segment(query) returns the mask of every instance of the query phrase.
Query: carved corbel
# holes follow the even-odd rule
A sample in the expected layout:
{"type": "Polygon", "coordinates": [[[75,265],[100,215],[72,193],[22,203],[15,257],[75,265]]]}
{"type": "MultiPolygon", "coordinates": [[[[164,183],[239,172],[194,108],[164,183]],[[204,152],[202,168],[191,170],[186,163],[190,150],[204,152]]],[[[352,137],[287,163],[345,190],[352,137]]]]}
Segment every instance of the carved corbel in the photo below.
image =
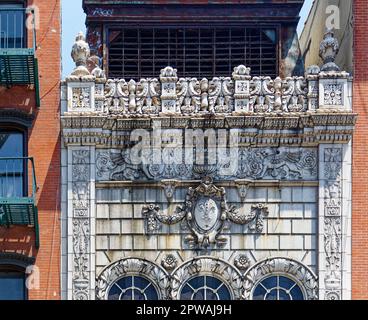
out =
{"type": "Polygon", "coordinates": [[[177,180],[162,180],[160,184],[163,189],[164,189],[165,195],[168,201],[171,201],[174,196],[175,191],[179,183],[177,180]]]}
{"type": "Polygon", "coordinates": [[[244,202],[246,198],[248,191],[252,182],[252,180],[245,179],[243,180],[236,180],[234,181],[236,185],[238,192],[242,202],[244,202]]]}

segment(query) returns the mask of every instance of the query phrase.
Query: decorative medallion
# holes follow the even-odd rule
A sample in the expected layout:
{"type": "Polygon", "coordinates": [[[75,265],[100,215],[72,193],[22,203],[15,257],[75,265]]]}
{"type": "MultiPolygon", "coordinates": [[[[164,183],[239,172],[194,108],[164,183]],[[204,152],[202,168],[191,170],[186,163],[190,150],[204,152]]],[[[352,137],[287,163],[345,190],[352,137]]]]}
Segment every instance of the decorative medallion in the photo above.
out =
{"type": "Polygon", "coordinates": [[[156,234],[162,224],[172,225],[185,220],[187,226],[191,233],[185,237],[185,241],[191,249],[208,249],[216,247],[221,248],[225,246],[228,238],[221,234],[227,221],[243,225],[249,224],[249,230],[259,232],[263,232],[263,217],[268,216],[268,210],[266,206],[262,204],[253,205],[250,214],[240,214],[235,207],[229,207],[226,200],[226,193],[225,189],[216,187],[213,183],[212,178],[206,177],[197,188],[189,188],[187,193],[185,205],[177,207],[174,215],[168,215],[160,213],[160,207],[154,204],[147,205],[142,209],[142,214],[145,219],[145,229],[147,234],[156,234]]]}

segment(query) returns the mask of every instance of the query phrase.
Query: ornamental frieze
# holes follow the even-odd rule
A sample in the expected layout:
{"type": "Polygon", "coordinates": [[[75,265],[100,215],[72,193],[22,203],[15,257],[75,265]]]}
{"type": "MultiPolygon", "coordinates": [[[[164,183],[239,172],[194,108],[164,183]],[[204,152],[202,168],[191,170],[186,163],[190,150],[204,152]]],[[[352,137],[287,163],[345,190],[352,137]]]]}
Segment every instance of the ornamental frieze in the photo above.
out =
{"type": "Polygon", "coordinates": [[[172,155],[173,159],[160,164],[150,163],[153,157],[152,153],[148,154],[149,160],[147,164],[133,164],[129,150],[103,150],[103,149],[96,151],[96,163],[97,181],[124,181],[143,180],[160,181],[164,179],[193,180],[199,180],[207,176],[211,176],[215,180],[253,179],[254,180],[290,180],[294,181],[305,180],[317,180],[318,166],[318,161],[317,150],[313,148],[239,148],[237,159],[237,166],[229,170],[225,170],[230,164],[225,162],[216,164],[199,165],[191,163],[186,164],[184,160],[180,163],[174,159],[175,155],[172,155]]]}

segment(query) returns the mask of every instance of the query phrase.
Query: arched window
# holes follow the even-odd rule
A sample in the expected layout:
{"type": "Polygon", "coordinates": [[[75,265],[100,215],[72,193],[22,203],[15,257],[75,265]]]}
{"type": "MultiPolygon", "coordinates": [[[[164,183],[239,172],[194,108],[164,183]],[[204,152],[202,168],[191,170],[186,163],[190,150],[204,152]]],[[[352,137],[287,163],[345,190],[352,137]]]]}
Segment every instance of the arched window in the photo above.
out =
{"type": "Polygon", "coordinates": [[[183,287],[180,294],[180,300],[215,300],[231,300],[231,296],[230,291],[225,284],[225,283],[214,277],[210,276],[198,276],[188,281],[183,287]]]}
{"type": "Polygon", "coordinates": [[[108,296],[108,300],[158,300],[159,296],[157,291],[152,282],[141,276],[128,276],[118,280],[114,283],[109,291],[108,296]]]}
{"type": "Polygon", "coordinates": [[[318,278],[309,267],[298,261],[290,258],[280,257],[270,257],[257,263],[248,269],[244,276],[244,290],[243,297],[247,300],[318,300],[318,278]]]}
{"type": "Polygon", "coordinates": [[[19,254],[13,253],[0,253],[0,300],[24,300],[28,299],[28,294],[26,284],[26,271],[27,267],[33,265],[35,261],[34,258],[30,258],[19,254]]]}
{"type": "Polygon", "coordinates": [[[304,295],[300,287],[297,282],[288,277],[279,275],[274,275],[276,276],[271,276],[264,279],[257,284],[253,292],[253,300],[305,300],[304,295]]]}

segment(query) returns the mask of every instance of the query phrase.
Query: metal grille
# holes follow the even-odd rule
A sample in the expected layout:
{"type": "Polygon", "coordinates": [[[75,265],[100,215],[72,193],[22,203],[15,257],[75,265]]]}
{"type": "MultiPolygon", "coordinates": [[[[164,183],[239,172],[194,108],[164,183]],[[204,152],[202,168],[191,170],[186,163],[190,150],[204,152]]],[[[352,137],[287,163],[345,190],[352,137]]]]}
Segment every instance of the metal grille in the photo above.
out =
{"type": "Polygon", "coordinates": [[[122,77],[128,79],[137,79],[151,77],[157,77],[162,69],[168,65],[178,69],[178,77],[184,77],[211,78],[215,76],[231,76],[234,67],[243,64],[252,68],[252,75],[264,75],[275,77],[277,73],[277,43],[276,28],[266,28],[238,27],[224,28],[186,28],[127,28],[109,29],[109,76],[113,78],[122,77]]]}

